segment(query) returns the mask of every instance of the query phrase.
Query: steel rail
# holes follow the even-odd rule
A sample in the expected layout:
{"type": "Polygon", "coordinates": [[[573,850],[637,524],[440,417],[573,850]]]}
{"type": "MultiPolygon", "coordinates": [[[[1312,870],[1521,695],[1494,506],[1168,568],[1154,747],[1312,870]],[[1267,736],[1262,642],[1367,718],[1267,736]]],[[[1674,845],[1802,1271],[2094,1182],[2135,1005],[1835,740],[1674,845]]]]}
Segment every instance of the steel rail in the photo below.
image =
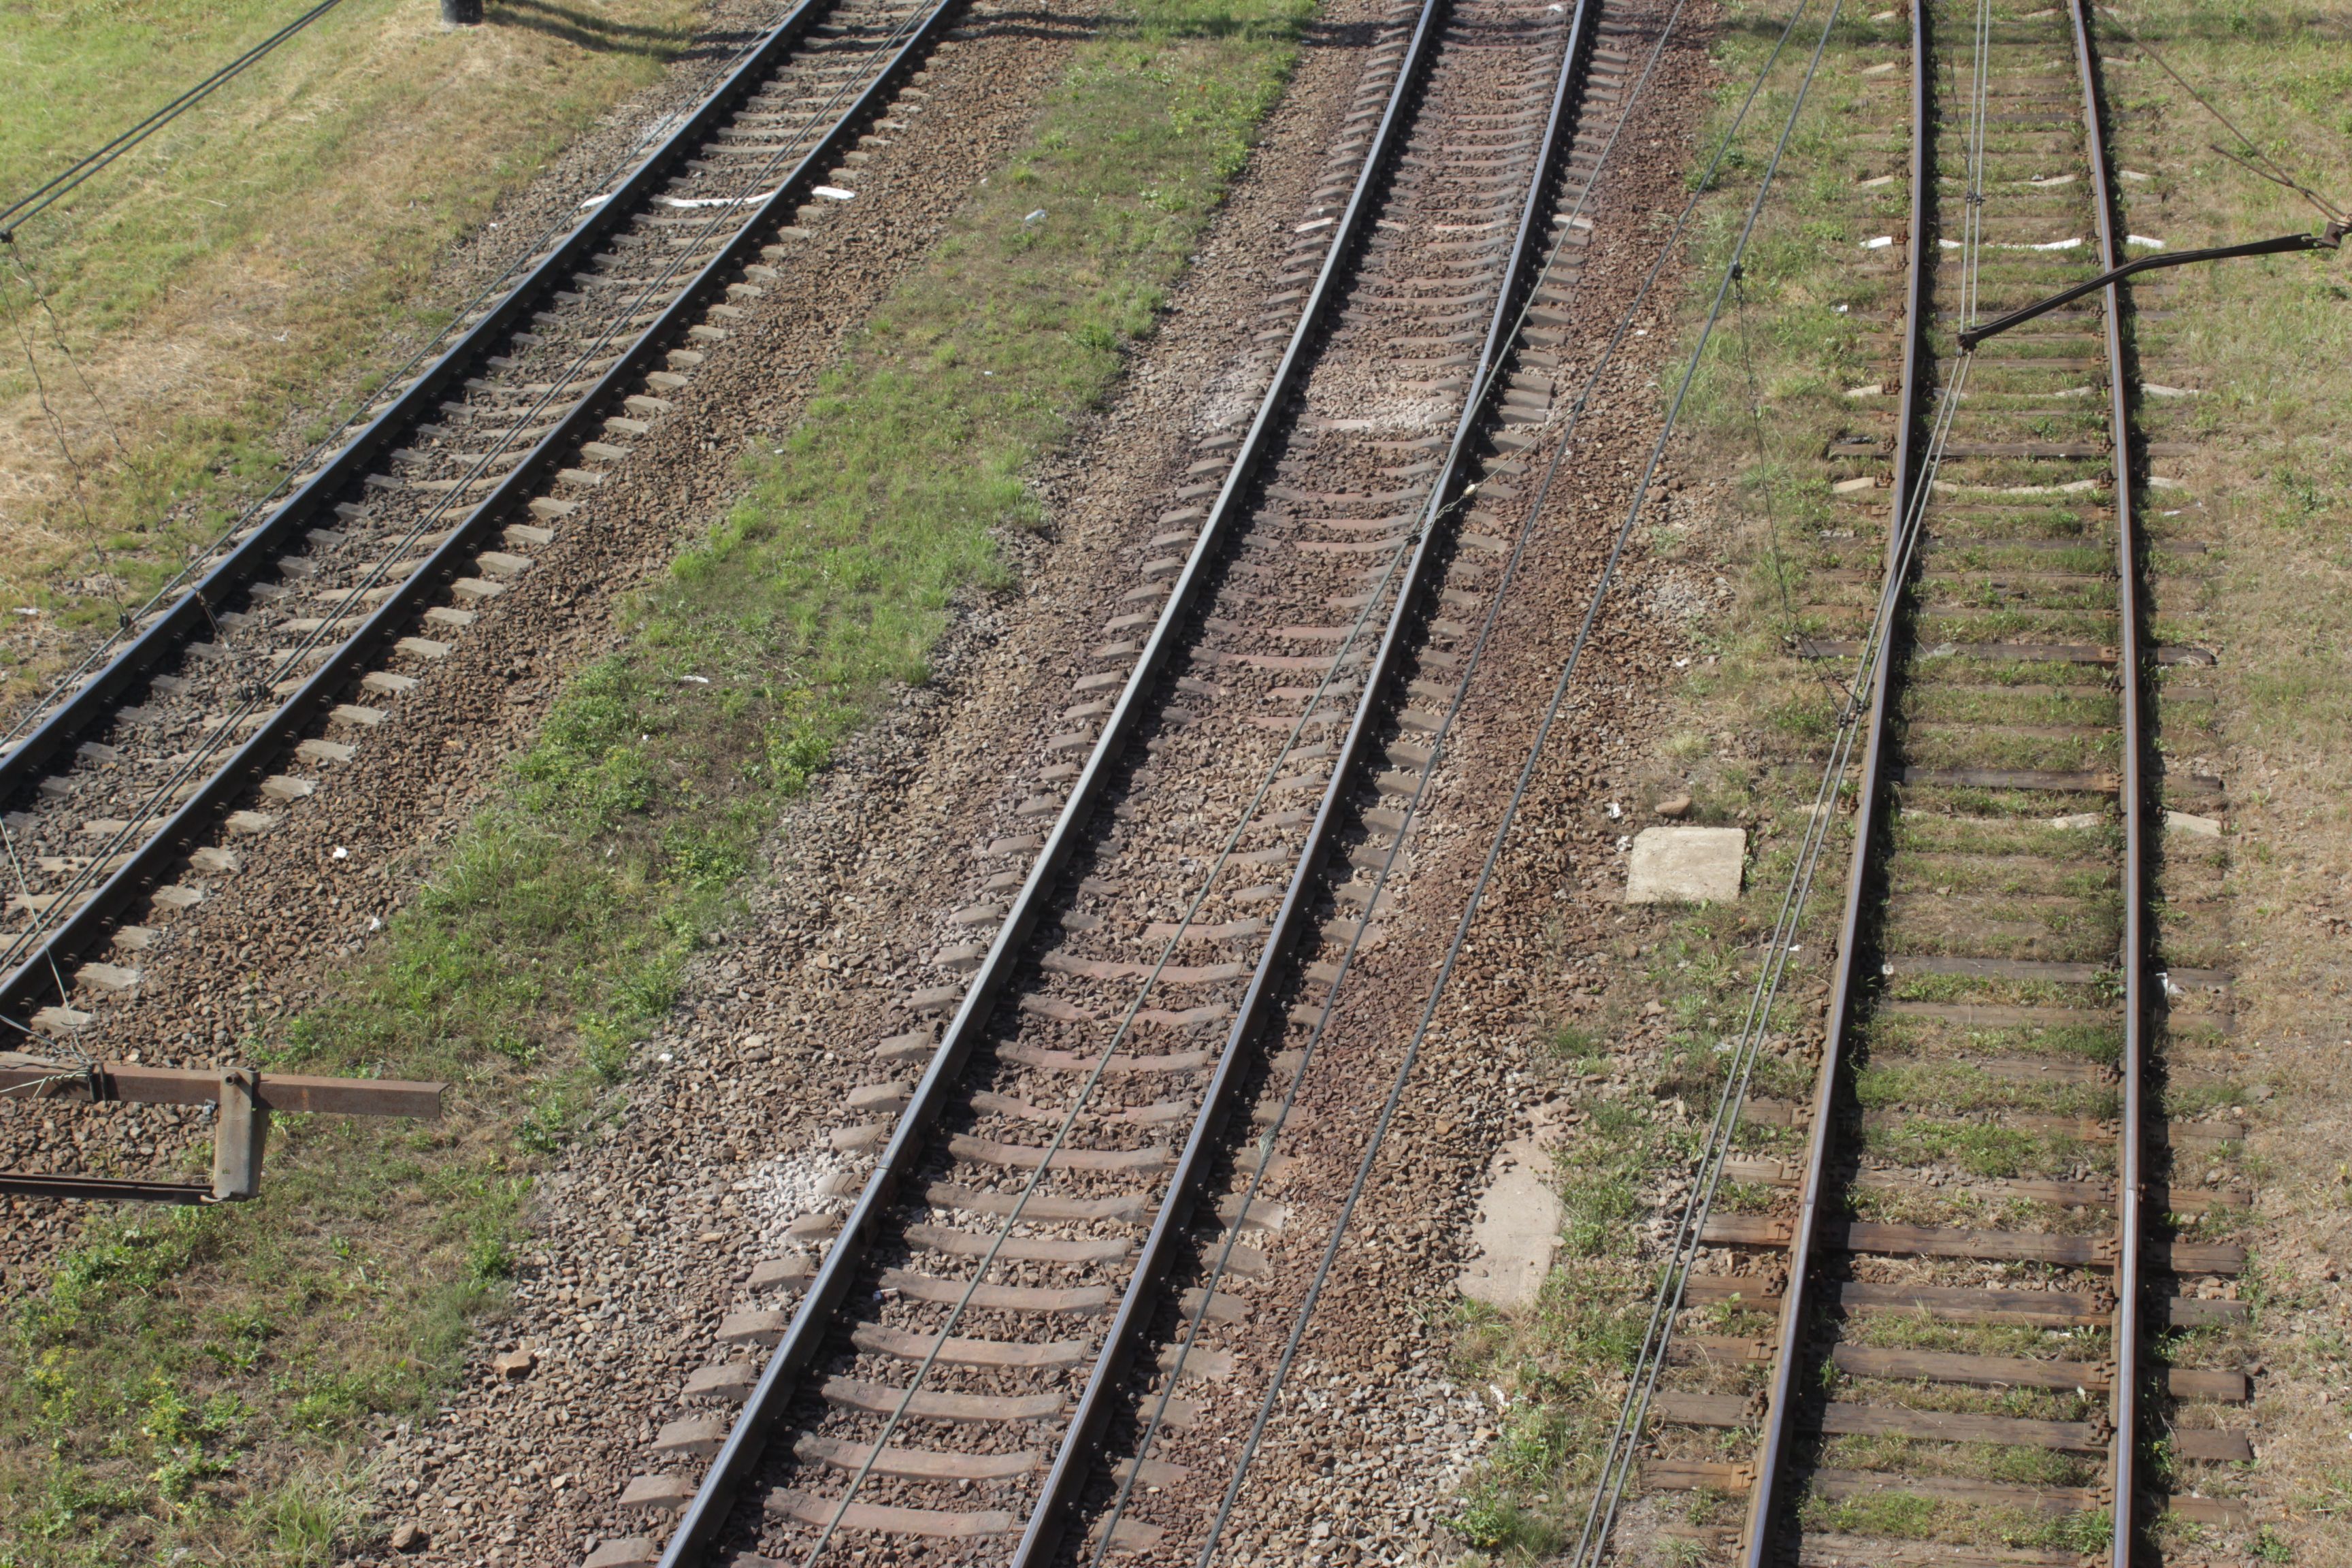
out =
{"type": "Polygon", "coordinates": [[[1303,374],[1346,269],[1369,225],[1376,190],[1385,180],[1439,21],[1451,0],[1424,0],[1387,102],[1314,285],[1263,399],[1138,660],[1046,838],[876,1164],[697,1493],[683,1511],[660,1560],[660,1568],[688,1568],[716,1542],[740,1489],[819,1352],[902,1184],[925,1152],[971,1055],[1005,993],[1072,858],[1095,834],[1094,819],[1152,708],[1150,694],[1188,637],[1184,623],[1244,512],[1244,504],[1303,374]]]}
{"type": "MultiPolygon", "coordinates": [[[[110,660],[56,707],[0,760],[0,801],[30,781],[33,773],[113,709],[121,694],[211,620],[236,592],[261,575],[290,536],[326,511],[373,460],[397,447],[445,391],[501,343],[553,288],[635,216],[679,163],[702,145],[711,130],[761,82],[836,0],[802,0],[751,56],[726,78],[690,117],[455,342],[202,578],[164,608],[110,660]]],[[[509,497],[503,487],[477,510],[487,511],[509,497]]],[[[608,387],[602,383],[581,405],[593,404],[608,387]]]]}
{"type": "MultiPolygon", "coordinates": [[[[2117,1131],[2116,1224],[2119,1234],[2113,1344],[2111,1487],[2113,1500],[2112,1568],[2130,1568],[2136,1538],[2137,1437],[2141,1366],[2142,1188],[2144,1180],[2144,1080],[2147,1073],[2146,829],[2141,632],[2128,384],[2119,282],[2108,280],[2104,305],[2114,467],[2119,637],[2116,668],[2123,722],[2119,802],[2124,828],[2122,972],[2124,1023],[2121,1122],[2117,1131]]],[[[2068,7],[2078,58],[2085,142],[2102,267],[2112,273],[2122,260],[2088,0],[2071,0],[2068,7]]]]}
{"type": "Polygon", "coordinates": [[[1318,892],[1317,877],[1335,834],[1354,816],[1345,805],[1405,647],[1432,575],[1440,523],[1451,514],[1472,445],[1481,433],[1500,380],[1496,371],[1516,338],[1522,296],[1535,286],[1528,264],[1535,253],[1544,195],[1556,179],[1577,79],[1590,53],[1599,0],[1576,0],[1547,120],[1472,385],[1416,530],[1418,535],[1346,733],[1212,1079],[1136,1266],[1013,1560],[1013,1568],[1042,1568],[1052,1561],[1076,1496],[1094,1470],[1096,1450],[1139,1342],[1161,1301],[1160,1289],[1191,1219],[1240,1087],[1247,1048],[1267,1019],[1318,892]]]}
{"type": "MultiPolygon", "coordinates": [[[[1788,1252],[1788,1284],[1741,1552],[1742,1568],[1765,1568],[1778,1500],[1777,1483],[1790,1446],[1798,1392],[1795,1381],[1811,1310],[1810,1284],[1835,1100],[1860,982],[1867,975],[1857,964],[1865,938],[1862,915],[1880,836],[1887,775],[1887,736],[1894,678],[1907,632],[1898,612],[1888,616],[1872,676],[1863,759],[1856,783],[1856,814],[1812,1111],[1813,1131],[1788,1252]]],[[[1891,579],[1915,558],[1906,545],[1906,524],[1918,496],[1922,451],[1918,441],[1927,328],[1925,275],[1933,192],[1933,105],[1928,68],[1930,0],[1912,0],[1911,213],[1906,258],[1906,316],[1891,519],[1885,570],[1891,579]]],[[[1901,586],[1891,580],[1882,585],[1882,603],[1893,608],[1901,586]]]]}
{"type": "MultiPolygon", "coordinates": [[[[61,989],[60,966],[93,944],[118,912],[153,885],[168,864],[190,851],[221,809],[248,790],[343,691],[501,518],[557,467],[593,418],[662,353],[700,305],[719,293],[806,181],[834,162],[918,54],[939,34],[962,0],[939,0],[867,86],[656,319],[379,607],[80,905],[0,980],[0,1014],[24,1016],[61,989]]],[[[73,737],[56,729],[68,711],[84,713],[84,724],[147,669],[128,668],[134,651],[145,647],[149,664],[162,658],[169,640],[148,640],[169,625],[183,634],[210,621],[215,583],[221,599],[258,572],[263,541],[278,542],[298,508],[322,506],[391,436],[389,410],[142,638],[0,763],[0,795],[26,782],[35,744],[48,734],[51,753],[73,737]],[[243,560],[244,578],[226,583],[230,563],[243,560]]],[[[674,136],[485,320],[512,321],[557,274],[634,214],[615,211],[656,183],[656,167],[681,151],[674,136]],[[607,226],[591,227],[609,212],[607,226]]],[[[719,103],[748,93],[754,72],[806,27],[824,0],[804,0],[762,50],[736,72],[694,119],[703,128],[721,112],[719,103]]],[[[479,326],[420,379],[399,402],[411,412],[463,372],[484,343],[479,326]]]]}

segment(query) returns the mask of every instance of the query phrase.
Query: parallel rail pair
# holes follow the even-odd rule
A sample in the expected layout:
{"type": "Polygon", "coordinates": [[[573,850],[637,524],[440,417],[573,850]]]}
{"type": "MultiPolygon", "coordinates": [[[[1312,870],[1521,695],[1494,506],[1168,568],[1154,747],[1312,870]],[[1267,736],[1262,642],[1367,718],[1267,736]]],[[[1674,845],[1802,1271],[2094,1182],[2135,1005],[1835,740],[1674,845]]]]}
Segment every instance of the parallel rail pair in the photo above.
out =
{"type": "MultiPolygon", "coordinates": [[[[2242,1248],[2158,1236],[2167,1214],[2200,1213],[2224,1198],[2153,1181],[2157,940],[2149,917],[2155,822],[2173,784],[2153,771],[2148,711],[2160,651],[2148,646],[2125,295],[2116,281],[1989,344],[1954,333],[2126,261],[2088,4],[2024,13],[1916,0],[1912,12],[1910,203],[1889,538],[1837,565],[1871,597],[1814,606],[1861,641],[1814,641],[1811,654],[1875,656],[1826,1032],[1811,1102],[1749,1103],[1748,1117],[1811,1130],[1802,1162],[1733,1158],[1727,1174],[1756,1185],[1704,1217],[1698,1242],[1730,1253],[1731,1272],[1691,1275],[1685,1299],[1741,1325],[1778,1317],[1769,1338],[1684,1333],[1672,1390],[1660,1394],[1653,1483],[1747,1492],[1740,1563],[2076,1563],[2088,1536],[2116,1568],[2144,1549],[2152,1399],[2243,1401],[2247,1378],[2234,1368],[2155,1365],[2157,1331],[2233,1321],[2242,1306],[2162,1282],[2235,1273],[2242,1248]],[[1706,1429],[1746,1426],[1761,1398],[1761,1438],[1749,1463],[1706,1458],[1706,1429]],[[1874,1535],[1851,1521],[1896,1517],[1916,1535],[1874,1535]]],[[[2184,1424],[2169,1435],[2180,1460],[2247,1458],[2242,1434],[2184,1424]]]]}
{"type": "Polygon", "coordinates": [[[69,685],[16,725],[0,770],[16,892],[9,908],[30,924],[0,933],[0,1016],[45,1029],[80,1027],[73,993],[102,994],[136,983],[135,967],[84,961],[111,940],[134,964],[151,932],[120,923],[143,900],[167,914],[204,891],[167,881],[220,834],[267,827],[268,803],[309,794],[318,780],[269,774],[289,757],[323,765],[347,759],[414,679],[379,663],[436,659],[507,584],[609,471],[663,414],[742,304],[779,275],[760,259],[814,189],[869,155],[857,146],[959,10],[957,0],[875,5],[803,0],[693,110],[499,291],[469,312],[362,426],[89,658],[69,685]],[[233,814],[260,788],[264,812],[233,814]]]}
{"type": "MultiPolygon", "coordinates": [[[[895,1552],[1054,1562],[1105,1474],[1105,1430],[1134,1404],[1139,1353],[1173,1303],[1171,1279],[1215,1177],[1265,1158],[1237,1126],[1242,1098],[1271,1070],[1282,1003],[1307,984],[1302,949],[1378,911],[1347,904],[1345,844],[1381,815],[1370,763],[1417,755],[1399,714],[1450,660],[1440,587],[1490,569],[1451,567],[1464,490],[1496,419],[1541,425],[1551,392],[1545,353],[1521,349],[1548,230],[1599,31],[1597,0],[1550,14],[1428,0],[1383,37],[1267,310],[1285,340],[1248,424],[1199,440],[1200,504],[1170,512],[1138,587],[1107,633],[1150,632],[1095,651],[1114,668],[1084,679],[1048,753],[1084,742],[1085,761],[1044,769],[1052,827],[991,847],[1026,864],[994,879],[1011,897],[958,913],[964,927],[995,927],[965,982],[907,999],[950,1011],[935,1043],[919,1028],[881,1042],[879,1062],[926,1058],[920,1079],[859,1089],[850,1107],[893,1119],[841,1131],[835,1146],[875,1152],[845,1213],[808,1215],[791,1234],[820,1247],[761,1264],[750,1304],[720,1327],[721,1344],[774,1347],[759,1362],[719,1362],[690,1377],[680,1399],[741,1397],[732,1423],[684,1413],[656,1441],[669,1461],[709,1456],[698,1481],[671,1471],[639,1477],[622,1503],[681,1510],[664,1547],[643,1536],[607,1542],[591,1561],[683,1566],[754,1537],[772,1560],[811,1563],[880,1535],[895,1552]],[[1123,922],[1181,888],[1179,921],[1150,923],[1146,963],[1117,958],[1123,922]],[[1146,845],[1173,849],[1199,830],[1216,834],[1205,873],[1140,864],[1146,845]],[[1178,963],[1191,942],[1243,946],[1243,963],[1178,963]],[[1160,759],[1206,745],[1199,776],[1165,776],[1160,759]],[[1400,405],[1349,374],[1396,380],[1424,394],[1400,405]],[[1214,1049],[1160,1049],[1160,1040],[1214,1030],[1214,1049]],[[1235,744],[1187,738],[1216,718],[1234,727],[1235,744]],[[1341,626],[1296,624],[1325,603],[1350,614],[1341,626]],[[1043,1421],[1059,1428],[1049,1462],[1027,1436],[1043,1421]],[[1181,1124],[1181,1147],[1133,1142],[1181,1124]],[[1323,643],[1320,653],[1272,652],[1286,638],[1323,643]],[[1269,756],[1238,737],[1279,729],[1269,756]],[[1268,911],[1212,923],[1215,904],[1268,911]],[[760,1303],[805,1291],[789,1311],[760,1303]],[[1283,797],[1311,785],[1311,810],[1283,797]],[[1180,989],[1195,1006],[1155,1005],[1180,989]]],[[[1164,1526],[1101,1513],[1085,1554],[1160,1549],[1164,1526]]],[[[1184,1485],[1185,1466],[1150,1457],[1118,1471],[1150,1489],[1184,1485]]],[[[1216,1285],[1192,1290],[1194,1317],[1247,1310],[1216,1285]]],[[[1276,1224],[1280,1205],[1226,1203],[1234,1225],[1276,1224]]]]}

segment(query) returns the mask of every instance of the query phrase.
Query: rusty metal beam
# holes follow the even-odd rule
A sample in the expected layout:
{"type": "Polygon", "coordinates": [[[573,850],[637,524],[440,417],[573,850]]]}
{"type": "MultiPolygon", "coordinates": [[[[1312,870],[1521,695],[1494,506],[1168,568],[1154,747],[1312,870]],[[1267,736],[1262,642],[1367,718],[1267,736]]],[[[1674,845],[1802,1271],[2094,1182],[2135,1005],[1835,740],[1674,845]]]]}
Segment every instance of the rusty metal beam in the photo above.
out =
{"type": "MultiPolygon", "coordinates": [[[[117,1061],[91,1065],[0,1051],[0,1092],[32,1098],[176,1105],[218,1104],[224,1068],[172,1068],[117,1061]]],[[[445,1084],[440,1082],[260,1074],[255,1105],[277,1112],[439,1118],[445,1084]]]]}
{"type": "Polygon", "coordinates": [[[142,1180],[100,1178],[77,1175],[0,1171],[0,1194],[89,1201],[152,1202],[192,1205],[212,1203],[214,1189],[210,1184],[178,1184],[142,1180]]]}

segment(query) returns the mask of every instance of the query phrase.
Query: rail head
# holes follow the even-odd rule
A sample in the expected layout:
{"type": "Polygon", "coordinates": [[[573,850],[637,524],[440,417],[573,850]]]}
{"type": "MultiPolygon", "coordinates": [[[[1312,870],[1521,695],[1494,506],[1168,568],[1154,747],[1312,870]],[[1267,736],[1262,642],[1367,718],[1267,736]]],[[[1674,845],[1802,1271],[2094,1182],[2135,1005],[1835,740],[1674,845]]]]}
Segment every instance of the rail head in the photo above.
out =
{"type": "MultiPolygon", "coordinates": [[[[908,66],[961,7],[963,0],[939,0],[869,84],[652,322],[635,335],[596,382],[332,653],[149,837],[0,979],[0,1014],[26,1016],[58,991],[60,969],[97,942],[122,910],[158,883],[164,868],[207,837],[230,802],[254,786],[278,756],[299,742],[302,731],[339,701],[343,691],[442,583],[457,574],[457,563],[551,470],[631,378],[641,374],[685,326],[687,316],[719,291],[811,179],[831,166],[908,66]]],[[[819,0],[806,0],[794,16],[805,18],[819,0]]],[[[743,84],[748,65],[730,77],[730,84],[743,84]]],[[[621,205],[617,197],[599,211],[621,205]]]]}
{"type": "Polygon", "coordinates": [[[2117,1134],[2116,1300],[2109,1483],[2113,1503],[2110,1568],[2133,1568],[2138,1521],[2137,1445],[2141,1371],[2145,1088],[2147,1073],[2147,824],[2141,617],[2128,378],[2118,271],[2123,260],[2114,178],[2108,157],[2090,0],[2070,0],[2068,11],[2079,70],[2084,132],[2102,268],[2110,274],[2104,285],[2104,323],[2108,371],[2118,580],[2119,648],[2116,668],[2123,730],[2118,804],[2124,821],[2122,971],[2124,1041],[2119,1068],[2123,1100],[2117,1134]]]}
{"type": "Polygon", "coordinates": [[[976,1042],[1002,998],[1066,868],[1092,831],[1093,819],[1148,713],[1148,700],[1180,646],[1182,624],[1219,556],[1339,289],[1341,275],[1369,225],[1370,209],[1387,171],[1440,18],[1451,0],[1423,0],[1386,106],[1297,326],[1150,637],[1037,856],[865,1184],[697,1493],[682,1512],[660,1560],[660,1568],[684,1568],[705,1560],[774,1428],[818,1352],[907,1172],[923,1152],[976,1042]]]}
{"type": "MultiPolygon", "coordinates": [[[[1880,836],[1887,774],[1888,732],[1899,619],[1874,668],[1856,799],[1854,827],[1817,1075],[1810,1142],[1788,1254],[1788,1281],[1740,1555],[1742,1568],[1764,1568],[1771,1559],[1772,1531],[1780,1507],[1780,1479],[1790,1447],[1798,1390],[1796,1380],[1811,1307],[1811,1286],[1837,1089],[1855,1004],[1867,975],[1861,951],[1867,941],[1862,912],[1871,884],[1873,847],[1880,836]]],[[[1925,282],[1925,260],[1936,253],[1928,236],[1935,185],[1929,0],[1911,0],[1911,200],[1901,382],[1898,389],[1896,463],[1886,559],[1889,574],[1900,569],[1902,533],[1921,480],[1920,425],[1929,358],[1925,282]]]]}

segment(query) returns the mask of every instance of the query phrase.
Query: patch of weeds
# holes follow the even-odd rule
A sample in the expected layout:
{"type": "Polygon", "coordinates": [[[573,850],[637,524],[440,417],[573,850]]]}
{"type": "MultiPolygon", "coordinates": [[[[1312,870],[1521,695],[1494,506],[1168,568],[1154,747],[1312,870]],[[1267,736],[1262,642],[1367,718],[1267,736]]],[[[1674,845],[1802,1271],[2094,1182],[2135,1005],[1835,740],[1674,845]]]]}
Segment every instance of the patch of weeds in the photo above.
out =
{"type": "Polygon", "coordinates": [[[1554,1028],[1544,1037],[1548,1053],[1554,1061],[1571,1069],[1581,1070],[1599,1062],[1605,1054],[1604,1043],[1595,1032],[1575,1025],[1563,1025],[1554,1028]]]}
{"type": "Polygon", "coordinates": [[[1563,1150],[1557,1167],[1564,1215],[1561,1246],[1570,1256],[1590,1258],[1627,1252],[1631,1223],[1645,1211],[1641,1194],[1655,1154],[1653,1120],[1643,1109],[1622,1100],[1605,1100],[1595,1102],[1588,1121],[1588,1136],[1572,1153],[1563,1150]]]}
{"type": "Polygon", "coordinates": [[[1807,1512],[1818,1511],[1819,1521],[1829,1529],[1843,1533],[1921,1541],[1932,1537],[1939,1507],[1933,1499],[1900,1490],[1869,1491],[1855,1497],[1814,1504],[1807,1512]]]}
{"type": "Polygon", "coordinates": [[[250,1053],[268,1066],[451,1081],[447,1120],[434,1125],[279,1118],[259,1202],[93,1224],[0,1339],[0,1497],[40,1497],[36,1526],[15,1531],[16,1568],[169,1559],[183,1547],[210,1562],[325,1564],[359,1527],[357,1464],[372,1435],[428,1413],[457,1369],[472,1325],[533,1262],[523,1219],[534,1169],[621,1110],[634,1048],[675,1005],[690,959],[736,918],[763,838],[871,712],[929,673],[929,655],[954,610],[1012,586],[995,540],[1042,520],[1022,477],[1110,387],[1134,342],[1147,334],[1295,58],[1304,0],[1146,0],[1078,47],[1013,177],[981,191],[827,375],[801,427],[762,443],[742,500],[625,609],[624,646],[570,682],[535,741],[374,947],[301,1016],[268,1022],[250,1053]]]}
{"type": "Polygon", "coordinates": [[[1893,1128],[1872,1128],[1865,1130],[1865,1142],[1874,1151],[1910,1163],[1949,1162],[1976,1175],[1990,1178],[2011,1178],[2036,1167],[2045,1141],[2032,1133],[1988,1123],[1942,1122],[1916,1118],[1893,1128]]]}
{"type": "Polygon", "coordinates": [[[1479,1488],[1465,1497],[1451,1527],[1475,1548],[1492,1552],[1507,1552],[1526,1558],[1537,1558],[1557,1550],[1564,1542],[1565,1532],[1558,1523],[1537,1516],[1496,1488],[1479,1488]]]}
{"type": "Polygon", "coordinates": [[[2002,1531],[2004,1542],[2012,1547],[2090,1554],[2106,1552],[2113,1542],[2113,1515],[2105,1509],[2062,1514],[2002,1531]]]}

